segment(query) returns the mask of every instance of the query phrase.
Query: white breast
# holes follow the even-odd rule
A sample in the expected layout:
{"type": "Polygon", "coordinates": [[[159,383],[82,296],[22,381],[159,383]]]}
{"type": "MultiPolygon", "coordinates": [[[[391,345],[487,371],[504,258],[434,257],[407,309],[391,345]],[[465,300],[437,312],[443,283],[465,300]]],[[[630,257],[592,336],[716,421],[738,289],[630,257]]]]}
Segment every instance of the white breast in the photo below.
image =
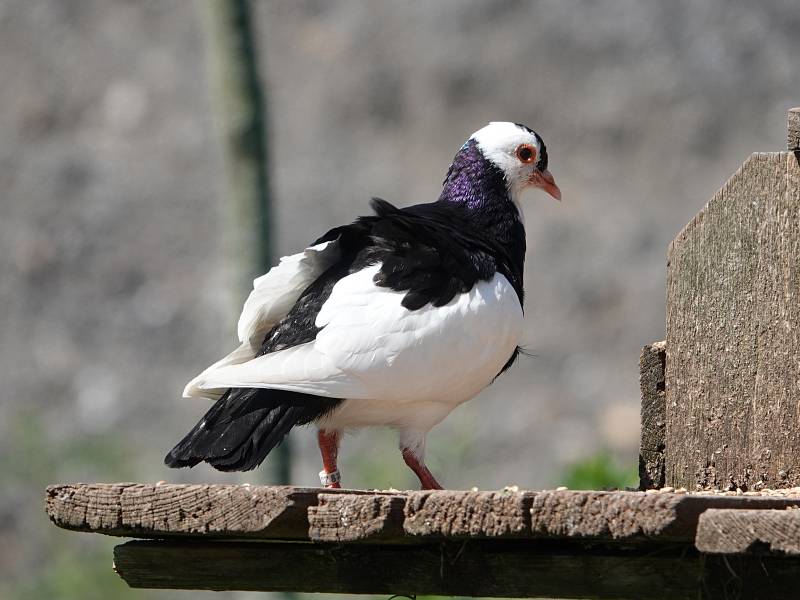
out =
{"type": "Polygon", "coordinates": [[[429,429],[461,403],[473,397],[491,382],[515,350],[521,335],[523,314],[517,295],[505,276],[497,273],[491,281],[478,282],[468,293],[458,295],[444,307],[426,306],[416,311],[409,311],[400,304],[405,293],[372,287],[371,279],[378,267],[342,279],[317,319],[317,326],[325,326],[318,336],[317,347],[328,355],[336,353],[342,358],[338,363],[343,370],[358,374],[372,392],[369,398],[351,398],[329,417],[328,426],[345,428],[369,425],[384,425],[429,429]],[[371,300],[361,303],[354,312],[359,297],[371,300]],[[358,335],[348,332],[354,325],[358,335]]]}

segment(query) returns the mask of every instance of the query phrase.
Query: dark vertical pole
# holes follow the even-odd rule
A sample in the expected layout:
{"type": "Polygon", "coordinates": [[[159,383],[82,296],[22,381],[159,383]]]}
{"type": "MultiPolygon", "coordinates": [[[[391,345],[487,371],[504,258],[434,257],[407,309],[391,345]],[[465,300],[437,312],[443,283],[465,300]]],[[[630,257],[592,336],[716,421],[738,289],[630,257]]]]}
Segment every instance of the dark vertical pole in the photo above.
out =
{"type": "MultiPolygon", "coordinates": [[[[233,274],[234,305],[238,311],[251,288],[253,279],[270,268],[272,261],[271,235],[272,217],[270,204],[264,97],[260,81],[250,7],[247,0],[203,0],[200,5],[203,18],[213,102],[224,160],[225,176],[222,211],[225,224],[223,237],[227,263],[233,274]]],[[[273,467],[273,481],[280,483],[289,483],[291,466],[289,444],[287,440],[271,453],[269,462],[273,467]]]]}

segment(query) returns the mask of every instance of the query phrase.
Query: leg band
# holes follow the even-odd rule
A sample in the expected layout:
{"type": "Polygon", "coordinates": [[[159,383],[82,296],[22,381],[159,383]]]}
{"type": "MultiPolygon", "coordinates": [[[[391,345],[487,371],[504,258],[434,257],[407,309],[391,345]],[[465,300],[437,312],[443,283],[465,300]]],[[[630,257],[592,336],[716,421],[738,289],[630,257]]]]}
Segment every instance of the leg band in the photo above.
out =
{"type": "Polygon", "coordinates": [[[336,470],[330,473],[323,470],[319,474],[320,481],[323,486],[326,486],[339,483],[341,481],[341,477],[340,472],[336,470]]]}

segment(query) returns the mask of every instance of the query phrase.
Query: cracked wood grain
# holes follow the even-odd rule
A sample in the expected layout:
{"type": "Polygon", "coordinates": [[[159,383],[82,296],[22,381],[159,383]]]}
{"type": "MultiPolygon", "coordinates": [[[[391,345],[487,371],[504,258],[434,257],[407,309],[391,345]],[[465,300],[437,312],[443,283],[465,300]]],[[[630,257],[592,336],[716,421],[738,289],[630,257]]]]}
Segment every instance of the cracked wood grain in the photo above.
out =
{"type": "Polygon", "coordinates": [[[699,516],[709,508],[747,508],[754,509],[783,508],[800,504],[800,498],[756,496],[703,495],[667,493],[568,491],[534,492],[531,510],[531,534],[545,537],[599,539],[618,541],[654,540],[669,541],[685,541],[694,539],[699,516]]]}
{"type": "Polygon", "coordinates": [[[231,537],[257,537],[305,539],[308,531],[307,508],[317,501],[318,490],[285,486],[199,485],[117,483],[113,484],[74,484],[48,486],[46,493],[46,512],[56,525],[68,529],[131,537],[156,537],[193,535],[231,537]]]}
{"type": "Polygon", "coordinates": [[[405,495],[388,493],[368,495],[319,494],[318,505],[309,507],[308,511],[309,527],[309,537],[315,541],[339,542],[365,540],[380,540],[386,538],[399,538],[403,536],[404,507],[406,500],[405,495]]]}
{"type": "Polygon", "coordinates": [[[443,490],[438,491],[412,492],[406,501],[404,529],[407,534],[415,536],[476,537],[493,537],[521,535],[526,533],[530,519],[529,514],[530,500],[528,494],[519,492],[487,491],[478,491],[472,492],[443,490]]]}
{"type": "Polygon", "coordinates": [[[295,539],[345,543],[363,541],[404,544],[425,544],[435,540],[508,539],[602,540],[607,542],[655,540],[693,542],[699,515],[709,508],[778,509],[800,505],[800,499],[787,496],[738,496],[665,493],[582,491],[479,491],[371,492],[367,491],[235,485],[155,485],[122,483],[118,484],[79,484],[51,486],[46,493],[46,510],[54,524],[68,529],[120,536],[147,538],[181,537],[243,539],[295,539]]]}
{"type": "Polygon", "coordinates": [[[407,535],[424,538],[518,538],[589,539],[613,541],[658,539],[666,541],[690,541],[694,539],[699,515],[709,508],[783,508],[800,504],[800,498],[757,496],[698,495],[693,494],[556,490],[558,491],[479,492],[434,491],[409,493],[406,500],[404,530],[407,535]]]}

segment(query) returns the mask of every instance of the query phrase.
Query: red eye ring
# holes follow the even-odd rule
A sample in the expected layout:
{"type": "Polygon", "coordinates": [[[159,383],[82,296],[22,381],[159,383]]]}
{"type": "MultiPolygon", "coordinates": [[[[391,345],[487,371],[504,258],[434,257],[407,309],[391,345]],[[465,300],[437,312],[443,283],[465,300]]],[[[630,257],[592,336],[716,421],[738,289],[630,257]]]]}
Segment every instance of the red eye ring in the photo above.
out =
{"type": "Polygon", "coordinates": [[[521,163],[528,164],[532,163],[536,160],[537,154],[535,147],[529,144],[522,144],[516,148],[515,153],[516,156],[521,163]]]}

